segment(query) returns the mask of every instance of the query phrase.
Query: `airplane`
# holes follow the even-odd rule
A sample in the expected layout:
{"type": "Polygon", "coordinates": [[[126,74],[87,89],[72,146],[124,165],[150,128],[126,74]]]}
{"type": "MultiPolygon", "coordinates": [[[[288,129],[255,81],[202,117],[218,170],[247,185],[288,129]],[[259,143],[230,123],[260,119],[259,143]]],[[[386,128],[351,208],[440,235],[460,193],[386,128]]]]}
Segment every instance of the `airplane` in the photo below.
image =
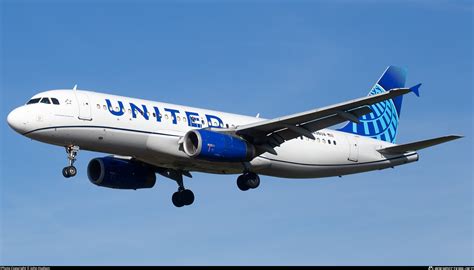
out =
{"type": "Polygon", "coordinates": [[[384,169],[418,161],[418,150],[461,138],[458,134],[403,144],[395,144],[402,104],[403,96],[411,91],[418,97],[421,84],[405,89],[406,69],[395,66],[389,66],[371,89],[368,96],[316,109],[272,119],[240,115],[210,110],[76,89],[77,85],[72,89],[50,90],[36,94],[24,105],[12,110],[7,117],[8,125],[18,133],[31,139],[65,148],[69,164],[61,171],[66,178],[75,176],[77,172],[74,163],[80,149],[111,154],[93,159],[87,165],[88,180],[98,186],[117,189],[136,189],[152,188],[156,182],[156,173],[177,182],[178,190],[172,194],[172,203],[177,207],[191,205],[195,198],[193,192],[185,187],[183,181],[184,176],[191,178],[192,171],[217,174],[239,174],[236,181],[239,189],[245,191],[259,187],[261,175],[293,179],[331,177],[384,169]],[[344,126],[336,129],[328,128],[339,124],[344,126]]]}

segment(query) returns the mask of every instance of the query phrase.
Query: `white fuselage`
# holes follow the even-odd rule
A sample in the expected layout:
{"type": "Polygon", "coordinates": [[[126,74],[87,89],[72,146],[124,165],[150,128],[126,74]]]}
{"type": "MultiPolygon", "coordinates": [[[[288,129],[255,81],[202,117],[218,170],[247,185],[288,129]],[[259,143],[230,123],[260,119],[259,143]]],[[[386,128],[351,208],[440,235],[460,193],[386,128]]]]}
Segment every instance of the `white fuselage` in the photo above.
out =
{"type": "Polygon", "coordinates": [[[277,155],[265,153],[248,162],[226,162],[208,161],[190,157],[179,148],[179,140],[190,130],[210,127],[231,129],[242,125],[264,120],[264,119],[184,106],[80,90],[52,90],[37,94],[33,98],[46,97],[59,99],[59,105],[39,103],[21,106],[13,111],[9,116],[8,122],[18,132],[32,139],[47,143],[61,146],[78,145],[81,149],[123,156],[130,156],[154,166],[191,171],[226,174],[236,174],[248,170],[260,174],[288,178],[311,178],[336,176],[392,167],[418,160],[418,154],[413,152],[402,155],[382,155],[376,150],[392,145],[386,142],[342,132],[326,129],[314,133],[315,140],[302,137],[288,141],[275,148],[277,155]]]}

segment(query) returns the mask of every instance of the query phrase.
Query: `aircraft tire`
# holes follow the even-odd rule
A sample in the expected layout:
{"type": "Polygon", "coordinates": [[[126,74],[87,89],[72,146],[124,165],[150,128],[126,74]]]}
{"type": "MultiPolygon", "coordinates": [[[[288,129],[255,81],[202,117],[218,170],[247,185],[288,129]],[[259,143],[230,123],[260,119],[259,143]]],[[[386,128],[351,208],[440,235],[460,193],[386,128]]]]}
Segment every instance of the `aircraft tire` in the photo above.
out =
{"type": "Polygon", "coordinates": [[[185,190],[183,190],[180,195],[182,201],[184,205],[191,205],[194,201],[195,198],[194,194],[191,190],[187,189],[185,190]]]}
{"type": "Polygon", "coordinates": [[[237,179],[237,184],[238,188],[242,191],[246,191],[250,188],[247,184],[247,177],[246,179],[245,175],[240,175],[237,179]]]}
{"type": "Polygon", "coordinates": [[[181,194],[179,193],[181,192],[175,192],[174,194],[173,192],[172,198],[172,202],[174,206],[179,207],[185,206],[184,205],[181,194]]]}
{"type": "Polygon", "coordinates": [[[260,179],[258,175],[254,173],[248,173],[246,176],[247,181],[246,182],[247,187],[251,188],[249,189],[254,189],[258,187],[260,184],[260,179]]]}
{"type": "Polygon", "coordinates": [[[73,166],[67,166],[69,167],[65,167],[67,168],[67,172],[70,178],[71,177],[72,177],[76,175],[77,173],[77,169],[73,166]]]}
{"type": "Polygon", "coordinates": [[[65,178],[69,178],[70,177],[68,169],[68,167],[64,167],[62,170],[62,173],[65,178]]]}

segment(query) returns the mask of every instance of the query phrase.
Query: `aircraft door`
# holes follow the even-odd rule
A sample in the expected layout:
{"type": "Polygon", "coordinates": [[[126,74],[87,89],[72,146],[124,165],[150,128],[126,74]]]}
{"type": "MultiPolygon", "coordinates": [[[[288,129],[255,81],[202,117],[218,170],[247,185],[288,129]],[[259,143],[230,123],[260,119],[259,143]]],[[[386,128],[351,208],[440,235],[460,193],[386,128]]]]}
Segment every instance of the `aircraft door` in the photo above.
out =
{"type": "Polygon", "coordinates": [[[353,136],[349,135],[347,136],[350,147],[349,148],[349,155],[348,160],[356,162],[358,161],[359,150],[358,141],[358,136],[353,136]]]}
{"type": "Polygon", "coordinates": [[[82,120],[90,121],[92,120],[91,111],[91,106],[87,94],[83,93],[76,93],[79,109],[79,114],[78,118],[82,120]]]}

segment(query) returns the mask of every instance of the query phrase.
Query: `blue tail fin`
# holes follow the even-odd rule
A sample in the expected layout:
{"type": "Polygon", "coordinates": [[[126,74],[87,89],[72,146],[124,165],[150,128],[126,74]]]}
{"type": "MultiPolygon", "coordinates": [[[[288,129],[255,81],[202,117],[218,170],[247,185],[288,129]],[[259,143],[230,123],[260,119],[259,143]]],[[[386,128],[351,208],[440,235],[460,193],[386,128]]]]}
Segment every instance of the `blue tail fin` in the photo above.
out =
{"type": "MultiPolygon", "coordinates": [[[[398,96],[398,97],[375,104],[370,106],[372,113],[363,116],[359,118],[359,123],[350,122],[338,130],[355,134],[389,142],[395,143],[401,110],[403,96],[398,96]]],[[[406,70],[402,68],[394,66],[389,66],[382,75],[368,94],[369,96],[388,91],[394,88],[404,88],[406,79],[406,70]]],[[[418,95],[419,84],[411,88],[413,92],[418,95]]]]}

